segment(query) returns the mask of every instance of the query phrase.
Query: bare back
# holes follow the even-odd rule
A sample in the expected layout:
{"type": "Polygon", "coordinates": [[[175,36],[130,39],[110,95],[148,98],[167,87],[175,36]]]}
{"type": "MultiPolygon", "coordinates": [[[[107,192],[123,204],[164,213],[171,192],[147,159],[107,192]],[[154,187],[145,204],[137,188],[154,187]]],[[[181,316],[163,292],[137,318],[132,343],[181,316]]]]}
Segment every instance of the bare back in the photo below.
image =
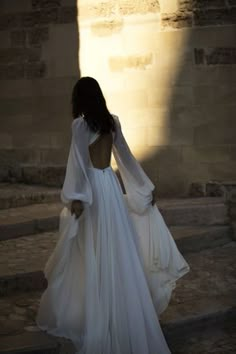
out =
{"type": "Polygon", "coordinates": [[[90,159],[92,164],[94,168],[103,169],[104,169],[110,165],[112,149],[113,139],[112,133],[110,132],[111,133],[101,134],[90,146],[89,144],[89,149],[90,159]]]}

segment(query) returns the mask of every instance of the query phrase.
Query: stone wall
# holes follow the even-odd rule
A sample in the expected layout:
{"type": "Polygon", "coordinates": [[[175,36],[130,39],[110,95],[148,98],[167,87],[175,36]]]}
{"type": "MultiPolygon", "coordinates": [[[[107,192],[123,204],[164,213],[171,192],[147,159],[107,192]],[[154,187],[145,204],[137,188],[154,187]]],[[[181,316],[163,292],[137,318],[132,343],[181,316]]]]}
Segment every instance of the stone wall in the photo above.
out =
{"type": "Polygon", "coordinates": [[[67,156],[70,133],[71,113],[70,98],[72,88],[79,75],[78,51],[79,39],[77,20],[77,10],[76,1],[60,0],[0,0],[0,7],[0,145],[0,179],[20,179],[27,166],[37,166],[64,164],[67,156]]]}
{"type": "Polygon", "coordinates": [[[68,150],[70,130],[70,97],[71,89],[79,74],[93,76],[98,79],[105,94],[111,112],[118,114],[122,123],[124,133],[132,150],[156,185],[160,196],[186,195],[192,182],[206,183],[211,180],[236,180],[235,146],[236,80],[236,0],[79,0],[76,7],[76,0],[10,0],[1,0],[0,35],[1,122],[0,157],[2,164],[12,161],[10,173],[14,174],[15,160],[24,165],[25,180],[30,181],[55,183],[55,174],[51,172],[51,167],[65,164],[68,150]],[[46,176],[35,178],[39,167],[45,166],[46,176]]]}
{"type": "Polygon", "coordinates": [[[79,9],[80,45],[80,66],[82,75],[96,76],[104,89],[110,110],[120,116],[124,132],[133,151],[157,186],[160,196],[186,195],[192,182],[206,183],[211,180],[235,180],[236,176],[235,154],[236,150],[236,116],[236,1],[212,0],[145,0],[117,0],[111,1],[81,0],[79,9]]]}

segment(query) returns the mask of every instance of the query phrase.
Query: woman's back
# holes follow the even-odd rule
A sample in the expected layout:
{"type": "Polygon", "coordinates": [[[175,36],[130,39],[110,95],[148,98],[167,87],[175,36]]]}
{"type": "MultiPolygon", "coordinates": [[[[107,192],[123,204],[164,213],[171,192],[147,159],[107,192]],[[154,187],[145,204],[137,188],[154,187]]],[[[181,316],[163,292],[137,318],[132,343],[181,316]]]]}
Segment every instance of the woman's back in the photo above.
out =
{"type": "Polygon", "coordinates": [[[91,163],[94,168],[103,169],[104,169],[110,165],[111,157],[112,150],[113,138],[112,132],[108,132],[110,133],[100,134],[99,136],[94,142],[89,145],[89,152],[91,163]]]}

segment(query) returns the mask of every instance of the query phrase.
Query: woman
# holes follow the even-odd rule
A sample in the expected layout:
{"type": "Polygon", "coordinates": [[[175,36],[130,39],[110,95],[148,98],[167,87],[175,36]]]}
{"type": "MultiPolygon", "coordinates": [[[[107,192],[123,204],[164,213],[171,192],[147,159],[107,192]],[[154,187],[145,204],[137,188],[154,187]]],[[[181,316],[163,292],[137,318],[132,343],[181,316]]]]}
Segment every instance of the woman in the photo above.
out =
{"type": "Polygon", "coordinates": [[[157,314],[161,313],[166,307],[176,280],[188,271],[189,267],[179,252],[155,204],[154,186],[130,151],[122,133],[120,123],[117,117],[109,113],[101,90],[96,80],[85,76],[77,82],[73,90],[72,101],[74,119],[72,125],[72,139],[64,184],[61,193],[61,198],[65,206],[60,215],[59,241],[45,268],[45,275],[48,281],[48,287],[42,296],[37,321],[39,327],[54,335],[71,338],[79,354],[165,354],[170,353],[159,324],[157,314]],[[125,198],[115,173],[110,166],[111,154],[112,150],[127,193],[125,198]]]}

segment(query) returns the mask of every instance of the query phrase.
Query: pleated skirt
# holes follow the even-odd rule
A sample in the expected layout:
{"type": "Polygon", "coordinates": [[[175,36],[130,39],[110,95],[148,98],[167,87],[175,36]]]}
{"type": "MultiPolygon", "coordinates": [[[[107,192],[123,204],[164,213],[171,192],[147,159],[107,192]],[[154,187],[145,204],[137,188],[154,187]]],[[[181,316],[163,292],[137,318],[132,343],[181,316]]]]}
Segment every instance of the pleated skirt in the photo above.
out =
{"type": "Polygon", "coordinates": [[[79,354],[166,354],[170,353],[159,323],[157,312],[154,305],[152,293],[138,233],[125,201],[118,179],[111,166],[102,170],[91,167],[88,172],[93,194],[93,201],[91,205],[86,207],[77,221],[66,206],[60,215],[59,239],[56,247],[48,261],[45,268],[45,275],[48,281],[48,286],[41,298],[37,319],[37,323],[40,328],[51,334],[71,339],[79,354]]]}

